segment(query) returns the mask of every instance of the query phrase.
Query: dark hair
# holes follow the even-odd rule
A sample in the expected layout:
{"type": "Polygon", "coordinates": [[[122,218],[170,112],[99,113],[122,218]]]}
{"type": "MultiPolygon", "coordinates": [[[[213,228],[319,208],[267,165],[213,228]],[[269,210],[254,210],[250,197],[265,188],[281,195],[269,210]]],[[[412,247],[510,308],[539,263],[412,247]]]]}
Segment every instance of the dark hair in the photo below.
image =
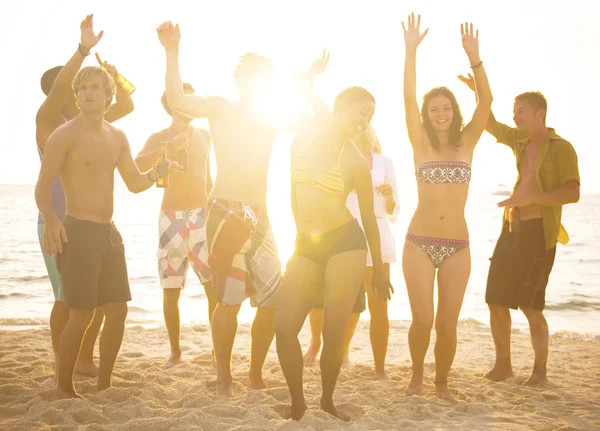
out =
{"type": "Polygon", "coordinates": [[[62,70],[63,66],[57,66],[48,70],[42,75],[40,83],[41,84],[41,88],[45,95],[47,96],[51,90],[54,82],[60,71],[62,70]]]}
{"type": "Polygon", "coordinates": [[[515,101],[522,100],[526,100],[531,106],[535,114],[540,110],[544,110],[544,123],[545,123],[547,111],[547,102],[545,98],[541,92],[537,91],[528,92],[522,93],[515,97],[515,101]]]}
{"type": "MultiPolygon", "coordinates": [[[[165,89],[161,98],[161,103],[168,115],[172,116],[172,110],[168,104],[166,93],[165,89]]],[[[182,84],[184,92],[187,90],[193,92],[191,93],[196,93],[192,85],[186,82],[182,84]]]]}
{"type": "Polygon", "coordinates": [[[375,104],[375,99],[372,94],[362,87],[358,86],[354,86],[346,89],[341,92],[336,96],[334,104],[333,113],[335,114],[342,106],[346,106],[359,101],[368,100],[375,104]]]}
{"type": "Polygon", "coordinates": [[[452,92],[446,87],[436,87],[427,92],[424,96],[421,111],[421,116],[423,125],[433,148],[436,151],[440,149],[440,143],[430,119],[428,112],[429,104],[434,97],[443,96],[448,98],[451,103],[453,111],[453,119],[449,131],[449,144],[456,148],[462,146],[460,136],[464,123],[462,115],[456,99],[452,92]]]}

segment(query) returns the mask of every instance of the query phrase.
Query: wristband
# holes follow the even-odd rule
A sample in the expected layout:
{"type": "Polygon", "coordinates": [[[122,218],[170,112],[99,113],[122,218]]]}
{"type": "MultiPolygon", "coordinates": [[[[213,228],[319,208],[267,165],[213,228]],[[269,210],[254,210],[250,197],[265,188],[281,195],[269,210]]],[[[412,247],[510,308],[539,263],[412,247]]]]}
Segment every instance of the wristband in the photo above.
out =
{"type": "Polygon", "coordinates": [[[80,43],[78,46],[78,50],[81,55],[85,57],[86,56],[90,55],[90,49],[87,49],[87,53],[84,46],[80,43]]]}
{"type": "Polygon", "coordinates": [[[483,61],[481,61],[475,65],[472,65],[471,68],[474,69],[481,67],[483,65],[483,61]]]}

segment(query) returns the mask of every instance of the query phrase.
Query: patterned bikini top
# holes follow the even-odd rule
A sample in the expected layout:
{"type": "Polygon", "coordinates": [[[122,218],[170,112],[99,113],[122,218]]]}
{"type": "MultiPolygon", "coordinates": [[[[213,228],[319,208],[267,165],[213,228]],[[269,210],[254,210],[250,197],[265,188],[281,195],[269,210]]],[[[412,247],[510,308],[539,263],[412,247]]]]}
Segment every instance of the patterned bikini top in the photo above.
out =
{"type": "Polygon", "coordinates": [[[291,180],[293,184],[300,185],[305,185],[312,186],[326,193],[337,195],[343,195],[345,190],[345,185],[341,174],[340,165],[341,156],[345,147],[345,142],[341,150],[337,161],[333,167],[319,178],[315,180],[310,177],[305,167],[305,160],[303,155],[300,156],[298,166],[292,168],[291,173],[291,180]]]}
{"type": "Polygon", "coordinates": [[[471,179],[471,168],[468,163],[460,161],[432,161],[423,163],[417,168],[415,173],[417,182],[437,184],[446,183],[469,183],[471,179]]]}

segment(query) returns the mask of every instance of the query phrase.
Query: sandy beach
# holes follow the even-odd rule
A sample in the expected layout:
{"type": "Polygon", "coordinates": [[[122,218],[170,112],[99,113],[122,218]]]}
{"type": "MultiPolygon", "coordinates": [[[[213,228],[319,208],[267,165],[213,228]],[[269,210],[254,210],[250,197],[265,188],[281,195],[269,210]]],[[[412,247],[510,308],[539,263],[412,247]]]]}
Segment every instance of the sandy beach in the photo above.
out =
{"type": "MultiPolygon", "coordinates": [[[[234,349],[233,366],[235,397],[229,400],[214,395],[214,380],[210,352],[210,333],[205,325],[182,327],[182,345],[186,362],[166,370],[162,368],[169,350],[165,328],[147,329],[138,326],[128,327],[114,374],[113,389],[95,394],[95,379],[76,377],[76,387],[87,399],[53,401],[54,385],[49,330],[0,331],[0,430],[56,429],[67,430],[146,430],[196,429],[209,430],[374,429],[555,430],[600,430],[600,342],[576,340],[554,335],[550,343],[549,383],[539,390],[519,385],[527,377],[533,356],[527,334],[513,334],[514,378],[500,383],[489,382],[481,376],[492,365],[494,352],[491,334],[479,331],[461,330],[456,360],[451,376],[451,389],[457,400],[456,405],[439,400],[433,394],[433,350],[430,346],[426,364],[425,396],[406,397],[403,393],[410,376],[410,364],[407,346],[407,329],[397,324],[392,325],[388,358],[390,381],[376,381],[373,377],[367,322],[361,321],[351,349],[351,363],[342,369],[335,395],[336,404],[354,420],[345,424],[318,409],[321,386],[318,364],[305,370],[305,389],[309,410],[301,422],[293,422],[282,417],[290,400],[273,345],[265,366],[265,379],[270,386],[268,390],[249,390],[245,384],[249,357],[250,327],[241,324],[234,349]]],[[[304,351],[309,341],[306,327],[300,335],[304,351]]]]}

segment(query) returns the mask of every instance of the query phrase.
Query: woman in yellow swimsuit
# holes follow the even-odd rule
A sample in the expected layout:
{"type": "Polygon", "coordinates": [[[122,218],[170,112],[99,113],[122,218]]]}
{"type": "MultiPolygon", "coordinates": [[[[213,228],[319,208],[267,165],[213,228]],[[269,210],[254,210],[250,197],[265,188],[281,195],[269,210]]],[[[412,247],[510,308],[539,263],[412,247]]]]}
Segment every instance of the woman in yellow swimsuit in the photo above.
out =
{"type": "Polygon", "coordinates": [[[472,24],[461,24],[462,45],[469,59],[476,83],[478,102],[471,121],[463,129],[463,119],[455,97],[447,87],[437,87],[425,94],[420,111],[416,95],[416,50],[428,31],[420,32],[420,15],[417,21],[412,13],[408,18],[408,28],[403,25],[406,50],[404,80],[404,97],[407,128],[414,155],[415,171],[418,189],[418,205],[408,229],[403,255],[403,268],[412,314],[412,321],[409,333],[409,344],[412,361],[412,377],[406,391],[408,395],[419,394],[422,389],[425,356],[429,345],[431,330],[435,320],[436,335],[435,352],[436,373],[435,382],[437,396],[444,399],[453,399],[447,385],[447,379],[456,351],[457,323],[471,268],[468,231],[464,213],[471,176],[471,165],[474,148],[484,129],[491,109],[492,95],[479,53],[478,31],[474,33],[472,24]],[[437,269],[438,301],[437,313],[434,313],[434,283],[437,269]]]}
{"type": "Polygon", "coordinates": [[[365,273],[367,248],[366,235],[373,261],[373,287],[384,301],[390,297],[391,285],[382,263],[379,234],[374,210],[372,181],[368,164],[352,140],[361,130],[365,130],[374,114],[375,100],[369,92],[360,87],[350,87],[336,97],[331,123],[317,134],[299,135],[292,145],[292,207],[297,229],[295,252],[288,262],[281,288],[276,318],[276,338],[278,357],[292,397],[290,417],[298,421],[307,409],[302,386],[303,360],[298,335],[310,310],[317,304],[322,303],[324,310],[323,347],[320,363],[323,389],[320,408],[343,420],[349,420],[348,416],[335,408],[332,397],[343,359],[343,344],[346,326],[365,273]],[[356,189],[365,234],[346,206],[347,195],[356,189]]]}

